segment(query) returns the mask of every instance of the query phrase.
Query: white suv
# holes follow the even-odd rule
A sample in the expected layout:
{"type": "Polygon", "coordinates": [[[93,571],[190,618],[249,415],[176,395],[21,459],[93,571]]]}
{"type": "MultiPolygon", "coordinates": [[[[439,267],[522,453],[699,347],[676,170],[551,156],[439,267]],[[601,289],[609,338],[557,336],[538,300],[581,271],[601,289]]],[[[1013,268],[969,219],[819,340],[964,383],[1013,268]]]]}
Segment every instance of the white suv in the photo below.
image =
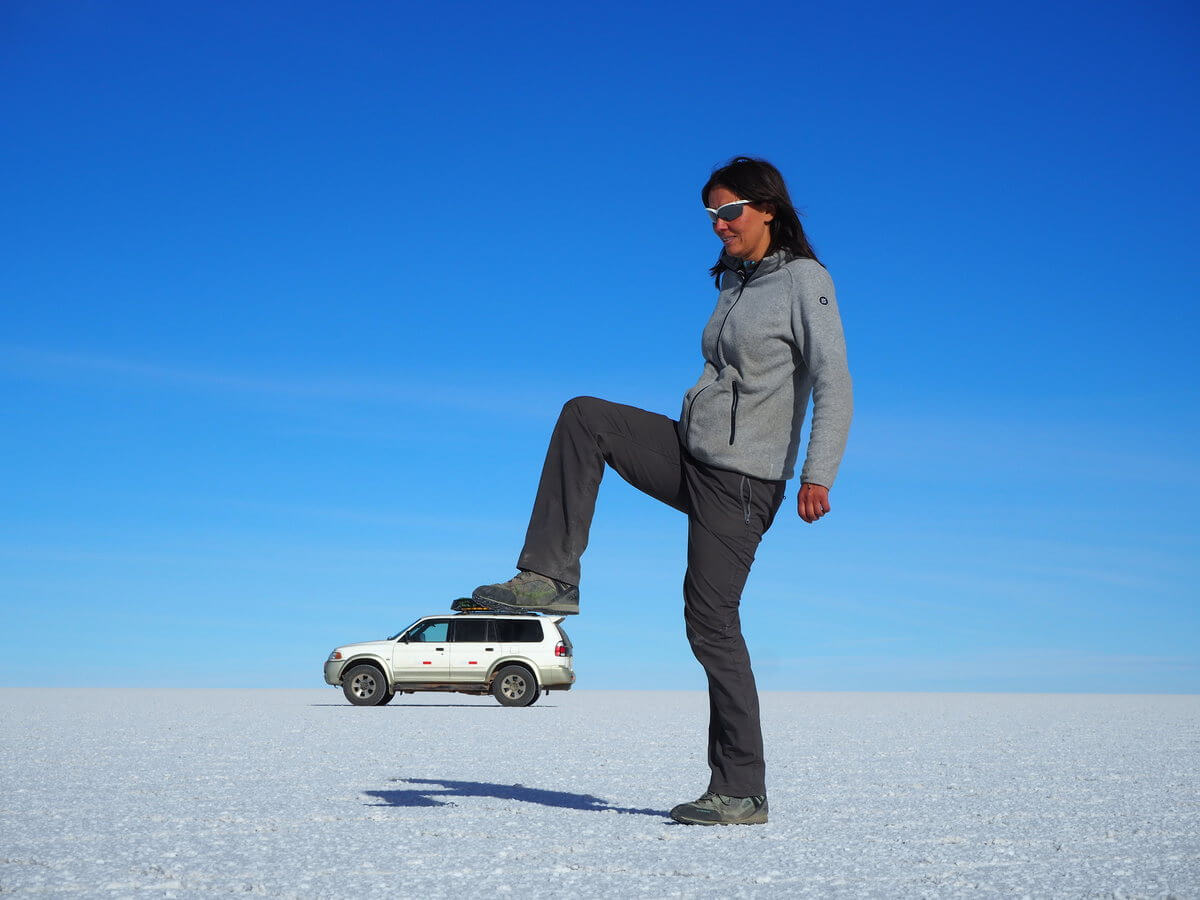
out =
{"type": "Polygon", "coordinates": [[[561,623],[564,617],[545,617],[533,614],[469,613],[422,617],[405,630],[385,640],[342,645],[331,652],[323,668],[326,683],[341,686],[347,699],[354,705],[382,705],[392,700],[395,694],[422,691],[445,691],[484,695],[491,692],[505,706],[529,706],[545,691],[569,690],[574,684],[572,645],[561,623]]]}

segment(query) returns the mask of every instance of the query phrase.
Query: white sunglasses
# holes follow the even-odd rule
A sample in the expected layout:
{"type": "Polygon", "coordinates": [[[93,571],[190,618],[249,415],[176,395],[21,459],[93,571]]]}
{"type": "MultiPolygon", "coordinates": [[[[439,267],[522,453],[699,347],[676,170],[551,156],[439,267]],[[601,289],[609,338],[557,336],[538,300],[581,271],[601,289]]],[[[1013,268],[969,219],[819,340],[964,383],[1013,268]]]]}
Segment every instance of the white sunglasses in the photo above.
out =
{"type": "Polygon", "coordinates": [[[736,219],[741,216],[744,206],[755,201],[749,200],[740,200],[724,204],[716,209],[705,207],[711,221],[715,223],[719,218],[725,221],[731,221],[736,219]]]}

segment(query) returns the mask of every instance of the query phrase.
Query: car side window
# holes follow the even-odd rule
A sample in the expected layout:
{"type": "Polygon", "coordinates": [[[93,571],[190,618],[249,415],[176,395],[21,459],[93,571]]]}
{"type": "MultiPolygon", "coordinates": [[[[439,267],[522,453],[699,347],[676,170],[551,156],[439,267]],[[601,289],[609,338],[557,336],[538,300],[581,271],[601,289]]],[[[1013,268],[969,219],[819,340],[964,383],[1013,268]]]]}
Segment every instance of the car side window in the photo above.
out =
{"type": "Polygon", "coordinates": [[[488,620],[455,619],[451,638],[452,642],[476,642],[480,643],[488,641],[488,620]]]}
{"type": "Polygon", "coordinates": [[[494,623],[497,630],[499,642],[508,643],[540,643],[543,639],[543,635],[541,622],[536,620],[497,619],[494,623]]]}
{"type": "Polygon", "coordinates": [[[408,641],[415,642],[443,643],[448,641],[449,621],[443,620],[425,622],[407,636],[408,641]]]}

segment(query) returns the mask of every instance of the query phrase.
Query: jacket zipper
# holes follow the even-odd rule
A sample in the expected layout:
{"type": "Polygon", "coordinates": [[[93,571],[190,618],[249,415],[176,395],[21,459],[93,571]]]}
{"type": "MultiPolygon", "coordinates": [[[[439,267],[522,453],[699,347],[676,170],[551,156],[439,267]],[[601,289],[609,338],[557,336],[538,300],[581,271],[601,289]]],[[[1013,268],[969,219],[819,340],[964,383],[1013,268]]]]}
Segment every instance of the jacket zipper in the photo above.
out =
{"type": "Polygon", "coordinates": [[[733,392],[732,395],[729,443],[732,447],[735,441],[736,429],[736,417],[739,397],[737,380],[732,383],[733,392]]]}
{"type": "MultiPolygon", "coordinates": [[[[730,314],[739,301],[747,284],[758,270],[757,266],[747,275],[735,271],[741,280],[741,284],[734,300],[722,321],[716,340],[715,346],[718,363],[725,364],[721,351],[720,340],[730,314]]],[[[687,424],[684,432],[686,437],[690,430],[690,424],[695,401],[699,395],[713,385],[711,383],[694,394],[688,408],[687,424]]],[[[733,444],[733,435],[731,430],[730,444],[733,444]]],[[[736,382],[734,390],[736,391],[736,382]]]]}
{"type": "Polygon", "coordinates": [[[757,267],[748,274],[744,275],[738,274],[742,281],[734,301],[725,315],[718,333],[716,341],[716,351],[718,360],[723,366],[725,363],[721,351],[720,341],[724,328],[733,309],[738,303],[747,285],[757,271],[757,267]]]}
{"type": "Polygon", "coordinates": [[[695,402],[699,395],[713,386],[716,383],[715,380],[702,388],[693,395],[688,405],[687,422],[685,430],[685,438],[686,438],[690,429],[690,423],[695,402]]]}

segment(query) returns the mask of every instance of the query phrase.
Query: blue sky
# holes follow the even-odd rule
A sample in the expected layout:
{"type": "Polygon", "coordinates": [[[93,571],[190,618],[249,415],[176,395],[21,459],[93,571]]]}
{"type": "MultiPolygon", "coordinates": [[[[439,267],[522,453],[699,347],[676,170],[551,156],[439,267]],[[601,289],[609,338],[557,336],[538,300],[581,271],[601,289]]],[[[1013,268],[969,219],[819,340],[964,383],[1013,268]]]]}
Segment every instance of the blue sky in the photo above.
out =
{"type": "MultiPolygon", "coordinates": [[[[737,153],[766,156],[784,171],[817,251],[836,281],[856,388],[856,416],[828,518],[808,526],[787,506],[764,541],[743,600],[743,623],[764,689],[1200,692],[1196,255],[1198,15],[1193,4],[855,4],[657,5],[11,2],[0,13],[0,238],[0,416],[0,684],[315,686],[332,645],[385,635],[480,584],[511,576],[550,428],[563,400],[588,393],[673,415],[700,369],[699,336],[715,298],[706,270],[718,252],[697,194],[712,168],[737,153]]],[[[702,687],[680,620],[685,521],[609,476],[584,564],[583,615],[570,622],[581,687],[702,687]]]]}

